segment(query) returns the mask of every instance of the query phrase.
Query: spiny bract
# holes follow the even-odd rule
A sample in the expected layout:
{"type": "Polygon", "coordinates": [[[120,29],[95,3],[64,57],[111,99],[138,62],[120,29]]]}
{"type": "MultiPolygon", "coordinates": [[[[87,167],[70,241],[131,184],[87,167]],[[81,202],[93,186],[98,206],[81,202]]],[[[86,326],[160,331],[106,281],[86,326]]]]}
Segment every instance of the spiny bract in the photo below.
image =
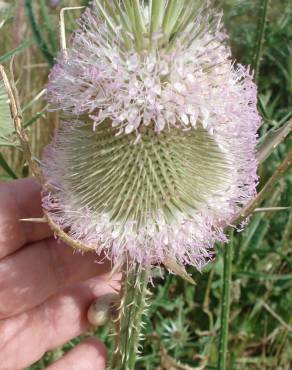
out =
{"type": "Polygon", "coordinates": [[[150,2],[149,6],[136,0],[97,1],[85,13],[79,22],[80,28],[75,34],[70,49],[60,55],[50,77],[47,95],[53,109],[60,109],[67,117],[52,143],[44,154],[43,171],[46,181],[43,197],[44,208],[54,222],[72,238],[105,255],[115,261],[124,255],[143,266],[163,262],[165,258],[171,258],[179,263],[195,265],[199,270],[212,256],[212,249],[215,241],[227,241],[223,230],[241,206],[254,196],[257,181],[255,151],[257,130],[260,120],[256,107],[257,92],[248,69],[233,63],[221,22],[221,15],[193,0],[159,0],[150,2]]]}

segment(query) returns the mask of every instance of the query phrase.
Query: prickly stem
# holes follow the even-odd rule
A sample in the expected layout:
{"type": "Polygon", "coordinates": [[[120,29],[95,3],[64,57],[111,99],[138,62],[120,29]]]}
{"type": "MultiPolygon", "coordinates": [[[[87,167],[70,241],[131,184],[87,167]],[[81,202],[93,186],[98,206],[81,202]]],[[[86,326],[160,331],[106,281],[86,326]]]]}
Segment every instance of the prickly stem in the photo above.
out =
{"type": "Polygon", "coordinates": [[[137,358],[140,339],[141,339],[142,319],[143,314],[146,308],[147,285],[149,280],[149,270],[142,270],[138,268],[131,272],[125,272],[122,279],[121,302],[118,317],[116,324],[116,335],[115,350],[113,356],[111,367],[111,370],[134,370],[137,358]]]}

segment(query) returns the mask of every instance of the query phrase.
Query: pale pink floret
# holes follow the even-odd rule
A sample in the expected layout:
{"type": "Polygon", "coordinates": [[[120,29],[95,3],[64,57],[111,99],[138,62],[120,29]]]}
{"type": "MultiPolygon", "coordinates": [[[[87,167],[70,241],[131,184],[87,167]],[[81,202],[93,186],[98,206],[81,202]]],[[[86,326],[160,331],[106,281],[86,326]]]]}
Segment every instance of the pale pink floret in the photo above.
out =
{"type": "MultiPolygon", "coordinates": [[[[70,200],[63,177],[66,170],[62,165],[62,141],[66,137],[70,140],[70,122],[65,123],[60,135],[46,152],[43,164],[44,175],[52,192],[45,192],[43,199],[44,207],[59,226],[68,231],[71,237],[86,244],[95,246],[98,253],[104,252],[115,261],[127,252],[133,260],[143,264],[160,263],[166,257],[170,257],[181,263],[194,265],[200,270],[212,256],[212,249],[216,241],[225,242],[224,229],[242,206],[255,196],[257,183],[255,151],[257,134],[260,119],[257,109],[257,90],[249,70],[232,62],[229,49],[222,41],[221,25],[200,35],[191,42],[179,42],[169,53],[163,52],[140,59],[135,52],[121,52],[116,42],[106,42],[107,27],[92,9],[87,11],[81,22],[81,30],[77,32],[67,56],[61,55],[51,74],[48,89],[48,99],[56,109],[61,109],[71,115],[89,115],[94,122],[93,128],[109,118],[118,135],[136,132],[139,137],[141,127],[154,123],[154,128],[157,133],[175,126],[183,130],[196,129],[198,123],[208,130],[233,166],[234,182],[226,192],[213,197],[205,207],[190,219],[185,217],[177,225],[168,225],[160,213],[137,232],[132,229],[130,219],[121,236],[117,231],[119,226],[113,225],[106,214],[94,214],[88,209],[76,209],[70,200]]],[[[197,22],[205,21],[198,17],[197,22]]]]}
{"type": "Polygon", "coordinates": [[[80,23],[81,29],[75,34],[71,48],[64,54],[60,55],[58,62],[52,70],[48,87],[48,99],[55,107],[76,115],[89,114],[97,126],[107,118],[111,119],[113,127],[117,127],[119,133],[125,132],[130,133],[136,130],[142,125],[148,126],[153,121],[155,125],[155,130],[159,132],[171,126],[176,126],[186,129],[196,125],[199,118],[205,126],[213,131],[212,115],[218,111],[222,110],[215,98],[222,93],[222,83],[226,85],[226,74],[231,74],[232,66],[230,56],[230,50],[220,41],[222,37],[221,26],[219,22],[213,24],[213,29],[208,29],[208,18],[203,20],[200,13],[194,24],[194,29],[190,35],[183,35],[178,40],[174,48],[168,52],[164,51],[152,53],[142,57],[134,51],[121,51],[120,44],[121,35],[118,29],[114,39],[106,35],[111,35],[108,25],[102,21],[96,11],[87,9],[80,23]],[[200,36],[191,40],[194,32],[201,27],[202,22],[206,22],[205,31],[200,36]],[[210,107],[210,97],[214,101],[210,107]]]}

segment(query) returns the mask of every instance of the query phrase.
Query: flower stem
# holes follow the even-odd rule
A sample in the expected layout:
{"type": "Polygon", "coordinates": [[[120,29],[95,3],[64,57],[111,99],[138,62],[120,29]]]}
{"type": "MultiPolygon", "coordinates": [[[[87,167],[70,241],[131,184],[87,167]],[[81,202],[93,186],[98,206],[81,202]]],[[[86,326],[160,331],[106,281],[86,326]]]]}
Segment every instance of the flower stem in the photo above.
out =
{"type": "Polygon", "coordinates": [[[113,357],[111,370],[134,370],[138,352],[139,342],[141,338],[142,318],[143,313],[146,307],[146,302],[147,286],[149,279],[149,270],[141,271],[137,269],[130,273],[124,273],[122,285],[120,309],[116,325],[116,336],[115,351],[113,357]]]}
{"type": "Polygon", "coordinates": [[[262,0],[262,8],[259,21],[259,26],[256,41],[254,58],[253,63],[253,67],[255,71],[255,78],[256,84],[258,81],[259,73],[263,47],[265,32],[267,22],[267,18],[268,10],[269,0],[262,0]]]}
{"type": "Polygon", "coordinates": [[[219,349],[218,370],[226,370],[227,355],[228,349],[229,322],[230,304],[231,289],[232,279],[232,267],[233,245],[233,231],[231,234],[230,243],[224,247],[224,263],[223,282],[223,286],[221,306],[221,321],[220,342],[219,349]]]}

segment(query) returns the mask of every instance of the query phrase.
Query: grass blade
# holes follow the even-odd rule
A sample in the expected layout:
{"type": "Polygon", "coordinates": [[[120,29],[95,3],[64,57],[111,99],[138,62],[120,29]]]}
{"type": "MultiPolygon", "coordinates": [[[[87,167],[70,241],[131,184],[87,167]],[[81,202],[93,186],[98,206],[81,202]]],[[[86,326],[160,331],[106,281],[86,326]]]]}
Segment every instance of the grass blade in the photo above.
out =
{"type": "Polygon", "coordinates": [[[258,81],[259,73],[262,54],[266,27],[268,10],[269,0],[262,0],[262,9],[259,22],[259,26],[257,36],[255,48],[255,52],[253,64],[253,68],[255,72],[255,78],[256,84],[258,81]]]}

